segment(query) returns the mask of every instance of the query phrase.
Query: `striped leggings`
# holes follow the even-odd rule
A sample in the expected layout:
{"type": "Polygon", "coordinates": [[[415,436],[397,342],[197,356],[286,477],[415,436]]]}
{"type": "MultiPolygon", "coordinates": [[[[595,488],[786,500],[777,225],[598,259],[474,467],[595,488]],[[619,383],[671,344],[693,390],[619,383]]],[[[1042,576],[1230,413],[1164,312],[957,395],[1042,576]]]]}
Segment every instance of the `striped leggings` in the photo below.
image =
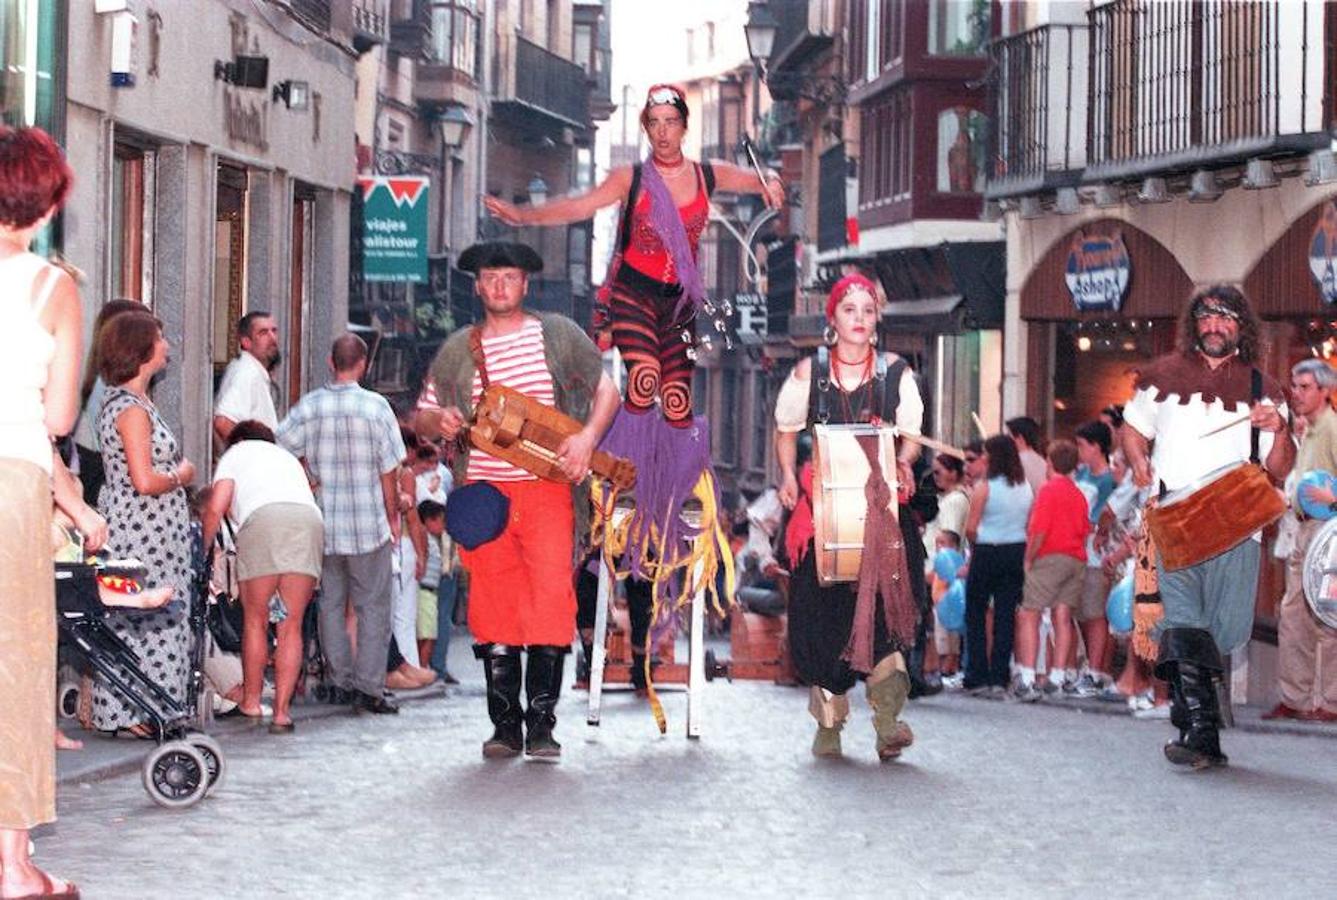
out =
{"type": "Polygon", "coordinates": [[[613,342],[622,355],[628,374],[625,407],[633,413],[645,413],[659,399],[665,419],[674,427],[685,427],[692,422],[692,375],[694,367],[695,311],[691,306],[675,314],[681,290],[679,285],[667,285],[641,273],[624,264],[619,267],[612,286],[609,309],[613,342]]]}

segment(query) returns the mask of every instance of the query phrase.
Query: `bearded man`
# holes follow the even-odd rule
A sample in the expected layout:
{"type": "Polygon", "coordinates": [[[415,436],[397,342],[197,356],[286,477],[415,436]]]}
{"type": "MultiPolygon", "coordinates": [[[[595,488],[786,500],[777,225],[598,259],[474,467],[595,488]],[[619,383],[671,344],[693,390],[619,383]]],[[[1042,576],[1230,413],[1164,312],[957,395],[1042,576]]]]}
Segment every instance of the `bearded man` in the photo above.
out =
{"type": "MultiPolygon", "coordinates": [[[[1232,285],[1213,285],[1193,295],[1181,321],[1177,350],[1139,369],[1133,397],[1124,409],[1123,447],[1137,486],[1145,487],[1156,479],[1162,492],[1191,489],[1212,474],[1258,457],[1278,484],[1292,468],[1296,452],[1288,424],[1289,417],[1282,385],[1258,371],[1258,322],[1245,295],[1232,285]]],[[[1171,684],[1172,720],[1180,735],[1164,747],[1169,762],[1203,768],[1227,764],[1219,742],[1221,715],[1216,687],[1224,672],[1222,656],[1244,645],[1252,631],[1261,543],[1258,532],[1222,553],[1195,565],[1170,571],[1159,560],[1159,587],[1164,607],[1156,674],[1171,684]]]]}

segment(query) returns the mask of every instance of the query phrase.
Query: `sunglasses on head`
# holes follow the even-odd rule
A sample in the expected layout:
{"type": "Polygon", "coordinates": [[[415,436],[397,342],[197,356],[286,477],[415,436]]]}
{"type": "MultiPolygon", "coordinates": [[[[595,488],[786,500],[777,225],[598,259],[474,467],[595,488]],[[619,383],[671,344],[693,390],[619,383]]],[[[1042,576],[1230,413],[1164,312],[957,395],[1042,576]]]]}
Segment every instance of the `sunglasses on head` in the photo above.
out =
{"type": "Polygon", "coordinates": [[[670,87],[660,87],[651,91],[648,96],[649,103],[652,105],[669,104],[674,104],[681,101],[681,95],[674,89],[670,87]]]}

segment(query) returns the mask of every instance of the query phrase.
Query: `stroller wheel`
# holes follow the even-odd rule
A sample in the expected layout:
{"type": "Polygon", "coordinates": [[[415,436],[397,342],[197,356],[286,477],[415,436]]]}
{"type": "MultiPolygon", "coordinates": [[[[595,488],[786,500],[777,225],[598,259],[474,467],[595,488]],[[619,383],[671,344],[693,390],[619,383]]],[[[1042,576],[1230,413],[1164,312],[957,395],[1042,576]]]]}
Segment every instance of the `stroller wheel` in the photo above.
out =
{"type": "Polygon", "coordinates": [[[145,789],[154,802],[168,809],[183,809],[193,805],[203,797],[209,786],[208,766],[201,752],[184,741],[170,741],[158,747],[147,756],[142,767],[142,778],[145,789]]]}
{"type": "Polygon", "coordinates": [[[60,718],[66,720],[76,719],[78,715],[80,695],[80,686],[77,678],[69,681],[61,681],[58,688],[57,701],[57,713],[60,718]]]}
{"type": "Polygon", "coordinates": [[[199,752],[204,759],[208,774],[208,783],[205,791],[206,795],[211,794],[218,785],[223,781],[226,770],[222,748],[218,741],[208,734],[197,732],[191,732],[185,737],[186,742],[199,752]]]}

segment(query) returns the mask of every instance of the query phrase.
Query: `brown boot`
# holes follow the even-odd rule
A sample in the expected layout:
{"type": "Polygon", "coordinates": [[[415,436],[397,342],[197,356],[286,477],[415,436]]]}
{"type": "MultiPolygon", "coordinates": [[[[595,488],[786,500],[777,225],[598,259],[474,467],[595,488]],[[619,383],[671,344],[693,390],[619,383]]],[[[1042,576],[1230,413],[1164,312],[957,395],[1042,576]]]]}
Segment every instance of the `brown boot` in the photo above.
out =
{"type": "Polygon", "coordinates": [[[884,762],[895,759],[913,743],[914,735],[909,726],[898,718],[905,705],[910,689],[909,675],[899,666],[900,654],[894,654],[878,664],[868,678],[866,684],[867,698],[873,710],[873,723],[877,737],[876,748],[880,760],[884,762]]]}
{"type": "Polygon", "coordinates": [[[840,757],[842,753],[840,734],[849,712],[848,698],[842,694],[832,694],[817,686],[811,686],[810,692],[809,710],[817,722],[818,727],[812,747],[813,756],[828,758],[840,757]]]}

